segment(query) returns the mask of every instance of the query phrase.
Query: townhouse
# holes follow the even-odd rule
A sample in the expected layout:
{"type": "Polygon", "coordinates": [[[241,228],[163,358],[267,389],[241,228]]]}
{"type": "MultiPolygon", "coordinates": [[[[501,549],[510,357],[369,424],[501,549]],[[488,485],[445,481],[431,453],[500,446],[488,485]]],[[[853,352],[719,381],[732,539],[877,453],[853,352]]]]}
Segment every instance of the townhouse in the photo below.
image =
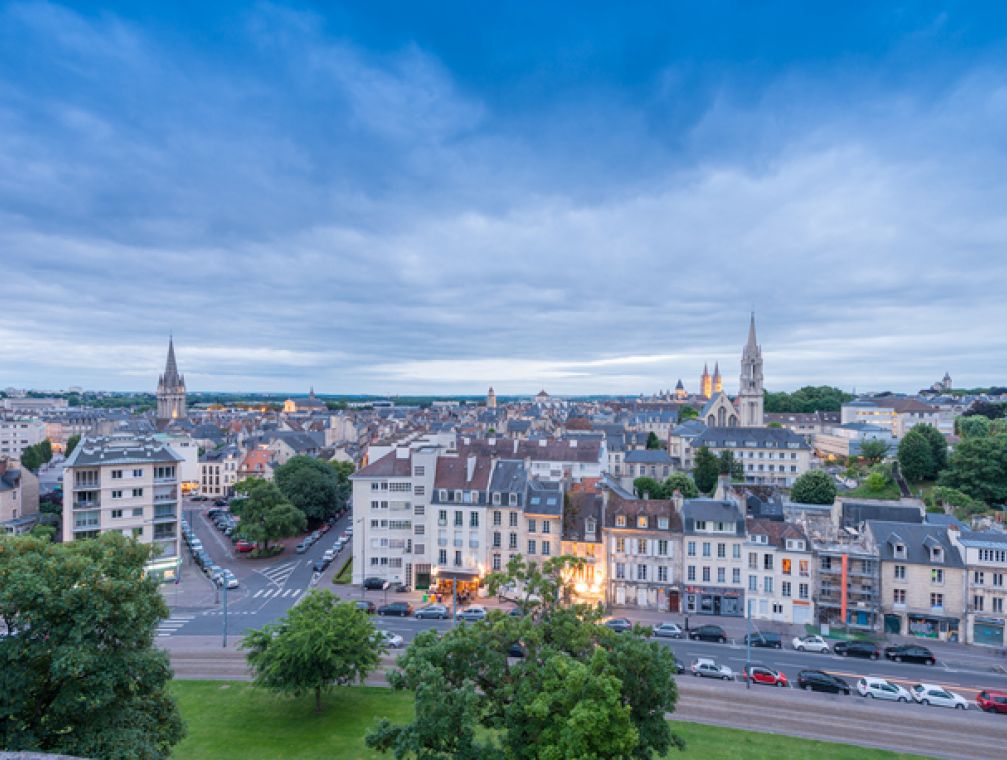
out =
{"type": "Polygon", "coordinates": [[[802,529],[795,524],[762,518],[748,518],[746,522],[747,538],[746,544],[748,613],[753,619],[774,621],[797,625],[812,623],[815,618],[812,595],[814,588],[814,558],[810,542],[802,529]]]}
{"type": "Polygon", "coordinates": [[[22,418],[0,419],[0,457],[6,457],[19,460],[24,449],[42,442],[45,438],[45,424],[38,419],[22,418]]]}
{"type": "Polygon", "coordinates": [[[19,533],[27,532],[36,524],[39,510],[39,481],[31,471],[19,466],[15,460],[0,456],[0,532],[19,533]]]}
{"type": "Polygon", "coordinates": [[[684,576],[682,581],[684,602],[683,611],[688,614],[743,616],[745,612],[745,583],[741,577],[745,566],[743,556],[747,540],[744,514],[736,502],[710,499],[691,499],[685,501],[682,508],[684,554],[683,558],[684,576]]]}
{"type": "Polygon", "coordinates": [[[825,626],[833,626],[870,631],[877,630],[880,618],[880,588],[879,567],[876,551],[857,531],[833,530],[833,535],[818,538],[812,542],[815,559],[813,600],[818,624],[825,626]]]}
{"type": "Polygon", "coordinates": [[[563,554],[581,559],[581,565],[573,571],[570,578],[577,601],[595,603],[604,601],[608,595],[606,567],[606,551],[603,536],[603,523],[604,507],[602,494],[598,492],[577,491],[569,494],[568,509],[564,511],[561,549],[563,554]]]}
{"type": "Polygon", "coordinates": [[[780,428],[726,427],[709,427],[690,441],[690,448],[694,451],[704,446],[716,454],[730,450],[736,460],[742,464],[746,483],[791,487],[798,477],[809,470],[811,459],[810,445],[803,437],[789,430],[780,428]]]}
{"type": "Polygon", "coordinates": [[[216,498],[228,498],[234,494],[234,488],[238,480],[239,468],[243,457],[240,449],[233,445],[229,445],[203,454],[199,458],[199,469],[198,486],[200,493],[206,496],[216,498]]]}
{"type": "Polygon", "coordinates": [[[959,551],[965,564],[965,614],[961,628],[961,639],[969,643],[999,647],[1006,645],[1005,632],[1007,624],[1007,534],[996,532],[978,532],[950,529],[947,536],[959,551]]]}

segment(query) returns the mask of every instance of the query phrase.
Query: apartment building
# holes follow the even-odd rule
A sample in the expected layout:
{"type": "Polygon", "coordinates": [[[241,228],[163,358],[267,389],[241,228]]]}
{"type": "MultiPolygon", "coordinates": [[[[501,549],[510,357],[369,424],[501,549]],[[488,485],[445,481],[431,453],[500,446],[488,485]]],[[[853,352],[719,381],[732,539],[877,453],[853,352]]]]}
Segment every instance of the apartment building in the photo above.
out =
{"type": "MultiPolygon", "coordinates": [[[[691,440],[690,446],[694,451],[704,446],[716,453],[731,451],[736,461],[742,463],[746,483],[790,487],[798,477],[809,470],[811,459],[810,445],[803,437],[789,430],[781,428],[709,427],[691,440]]],[[[694,455],[688,458],[694,461],[694,455]]]]}
{"type": "Polygon", "coordinates": [[[183,458],[164,443],[152,437],[115,435],[82,439],[67,460],[64,469],[63,542],[91,538],[105,532],[116,531],[155,548],[155,554],[145,571],[163,581],[174,580],[181,567],[179,516],[180,488],[178,467],[183,458]]]}
{"type": "MultiPolygon", "coordinates": [[[[864,422],[888,428],[894,437],[900,439],[913,427],[919,424],[929,424],[947,433],[948,415],[944,414],[936,407],[914,398],[904,397],[875,398],[857,399],[841,406],[841,423],[864,422]]],[[[953,430],[953,415],[950,423],[953,430]]]]}
{"type": "Polygon", "coordinates": [[[874,548],[855,531],[842,529],[833,536],[813,541],[813,550],[817,560],[814,572],[815,591],[813,598],[818,624],[864,630],[876,630],[879,622],[880,608],[880,593],[879,562],[874,548]]]}
{"type": "Polygon", "coordinates": [[[45,424],[38,419],[18,418],[11,419],[0,419],[0,457],[6,457],[19,460],[24,450],[45,440],[45,424]]]}
{"type": "Polygon", "coordinates": [[[28,531],[36,524],[39,507],[39,481],[32,472],[19,466],[15,460],[0,456],[0,532],[21,533],[28,531]]]}
{"type": "Polygon", "coordinates": [[[239,468],[243,458],[243,453],[236,446],[230,445],[219,449],[205,453],[199,457],[199,467],[198,486],[201,494],[213,498],[230,498],[234,493],[234,487],[238,480],[239,468]]]}
{"type": "Polygon", "coordinates": [[[868,521],[867,534],[873,541],[880,565],[880,604],[885,632],[945,640],[958,639],[964,610],[965,566],[958,549],[951,543],[945,526],[878,521],[868,521]]]}
{"type": "Polygon", "coordinates": [[[608,602],[613,605],[678,612],[681,605],[680,597],[682,538],[682,518],[671,500],[632,499],[628,500],[606,490],[603,494],[604,509],[603,545],[607,555],[607,576],[609,580],[608,602]]]}
{"type": "Polygon", "coordinates": [[[965,565],[965,612],[960,631],[962,640],[969,643],[999,647],[1006,645],[1005,632],[1007,624],[1007,534],[949,529],[948,536],[953,545],[959,550],[965,565]]]}
{"type": "Polygon", "coordinates": [[[747,518],[746,523],[747,535],[746,550],[747,566],[746,570],[748,611],[752,619],[773,621],[799,625],[814,622],[814,558],[810,542],[802,529],[796,524],[760,518],[747,518]]]}
{"type": "Polygon", "coordinates": [[[606,552],[603,536],[603,520],[604,508],[602,493],[580,491],[569,494],[570,511],[564,514],[561,548],[563,555],[572,556],[582,560],[581,566],[572,572],[571,580],[577,601],[595,603],[604,601],[608,595],[606,567],[606,552]]]}
{"type": "Polygon", "coordinates": [[[742,578],[745,562],[743,555],[746,544],[746,527],[744,515],[736,502],[710,499],[691,499],[685,501],[682,508],[684,555],[682,589],[684,600],[683,611],[688,614],[743,616],[745,612],[745,583],[742,578]]]}

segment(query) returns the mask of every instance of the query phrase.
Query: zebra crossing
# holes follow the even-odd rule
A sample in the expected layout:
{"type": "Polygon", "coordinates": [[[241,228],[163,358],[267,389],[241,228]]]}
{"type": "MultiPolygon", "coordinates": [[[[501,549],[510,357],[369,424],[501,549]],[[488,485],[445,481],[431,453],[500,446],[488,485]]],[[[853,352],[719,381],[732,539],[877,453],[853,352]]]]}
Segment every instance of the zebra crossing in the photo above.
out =
{"type": "Polygon", "coordinates": [[[161,621],[156,630],[156,637],[168,637],[175,633],[181,628],[195,618],[196,614],[178,613],[170,616],[166,619],[161,621]]]}
{"type": "Polygon", "coordinates": [[[299,561],[292,561],[277,565],[266,570],[258,571],[279,587],[282,587],[299,564],[299,561]]]}
{"type": "Polygon", "coordinates": [[[267,589],[261,589],[255,592],[252,596],[253,599],[286,598],[293,598],[297,596],[301,593],[301,589],[291,589],[269,588],[267,589]]]}

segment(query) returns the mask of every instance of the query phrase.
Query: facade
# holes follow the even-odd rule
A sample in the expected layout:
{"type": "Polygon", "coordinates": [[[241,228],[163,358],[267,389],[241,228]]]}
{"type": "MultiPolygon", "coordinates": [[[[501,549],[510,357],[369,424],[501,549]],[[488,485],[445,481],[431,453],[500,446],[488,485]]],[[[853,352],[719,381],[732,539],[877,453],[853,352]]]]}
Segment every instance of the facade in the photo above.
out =
{"type": "Polygon", "coordinates": [[[747,536],[746,552],[747,564],[746,572],[749,613],[752,619],[773,621],[796,625],[814,623],[814,557],[810,541],[798,525],[774,520],[748,518],[746,522],[747,536]]]}
{"type": "Polygon", "coordinates": [[[488,390],[486,401],[486,405],[488,409],[497,409],[497,401],[496,394],[492,386],[488,390]]]}
{"type": "Polygon", "coordinates": [[[953,416],[944,415],[939,408],[914,398],[902,397],[856,399],[841,406],[841,423],[864,422],[889,428],[894,437],[900,439],[913,427],[919,424],[929,424],[947,434],[953,431],[953,416]],[[949,418],[952,430],[948,430],[949,418]]]}
{"type": "Polygon", "coordinates": [[[1005,633],[1007,626],[1007,545],[1007,534],[1002,533],[962,531],[949,529],[948,537],[959,551],[965,563],[965,613],[961,628],[961,639],[969,643],[999,647],[1007,644],[1005,633]]]}
{"type": "Polygon", "coordinates": [[[608,589],[606,570],[606,553],[603,538],[603,516],[604,512],[603,497],[601,493],[579,491],[569,495],[571,509],[569,514],[564,514],[561,548],[563,555],[574,556],[582,561],[582,566],[575,570],[571,579],[577,601],[593,603],[603,602],[606,598],[608,589]]]}
{"type": "Polygon", "coordinates": [[[35,419],[16,418],[14,419],[0,419],[0,458],[7,457],[14,459],[19,459],[24,449],[42,442],[46,438],[45,431],[45,424],[39,420],[35,419]]]}
{"type": "Polygon", "coordinates": [[[742,354],[740,383],[737,404],[740,415],[740,427],[759,427],[763,425],[764,409],[763,364],[761,347],[757,344],[754,312],[751,317],[748,338],[742,354]]]}
{"type": "Polygon", "coordinates": [[[889,446],[889,454],[894,454],[897,448],[898,441],[892,434],[890,427],[863,422],[855,422],[834,426],[827,432],[814,434],[813,445],[816,452],[825,459],[845,459],[859,456],[862,444],[869,440],[878,440],[889,446]]]}
{"type": "Polygon", "coordinates": [[[805,437],[810,443],[814,436],[827,433],[840,424],[840,412],[819,411],[804,413],[764,413],[763,424],[768,425],[773,423],[805,437]]]}
{"type": "Polygon", "coordinates": [[[116,435],[107,437],[84,438],[71,454],[64,466],[63,542],[91,538],[105,532],[116,531],[157,548],[157,556],[147,565],[147,572],[164,581],[175,579],[181,567],[179,514],[180,490],[178,468],[182,458],[164,443],[153,438],[127,435],[116,435]]]}
{"type": "Polygon", "coordinates": [[[321,412],[327,412],[328,408],[324,401],[317,398],[312,386],[307,397],[286,399],[283,405],[283,409],[284,413],[321,412]]]}
{"type": "MultiPolygon", "coordinates": [[[[810,469],[811,457],[810,445],[802,437],[784,428],[744,427],[710,427],[694,437],[689,444],[693,452],[704,446],[716,453],[731,451],[736,461],[742,462],[746,482],[754,484],[765,484],[789,487],[802,474],[810,469]]],[[[688,458],[694,462],[694,454],[688,458]]]]}
{"type": "Polygon", "coordinates": [[[965,566],[958,550],[951,542],[945,526],[876,521],[869,521],[867,527],[880,561],[880,582],[881,609],[885,633],[908,635],[945,640],[958,640],[964,610],[965,566]]]}
{"type": "Polygon", "coordinates": [[[746,528],[744,515],[735,502],[709,499],[692,499],[684,502],[682,509],[683,533],[683,578],[682,582],[683,610],[686,614],[718,615],[739,617],[745,615],[745,586],[742,578],[744,567],[743,553],[746,542],[746,528]]]}
{"type": "Polygon", "coordinates": [[[621,485],[632,492],[634,479],[641,477],[650,477],[660,482],[668,478],[671,473],[676,470],[676,461],[664,450],[637,449],[625,452],[623,463],[623,474],[621,478],[621,485]]]}
{"type": "Polygon", "coordinates": [[[877,631],[880,619],[880,590],[879,563],[874,548],[861,539],[845,534],[840,538],[813,542],[817,562],[814,573],[815,589],[814,601],[819,624],[863,630],[877,631]]]}
{"type": "Polygon", "coordinates": [[[16,461],[0,456],[0,532],[22,533],[28,530],[35,525],[39,508],[39,481],[30,470],[19,467],[16,461]]]}
{"type": "Polygon", "coordinates": [[[234,487],[238,480],[238,472],[242,459],[242,452],[236,446],[228,446],[206,453],[199,458],[199,492],[205,496],[221,498],[228,498],[234,495],[234,487]]]}
{"type": "Polygon", "coordinates": [[[186,418],[187,414],[186,389],[183,376],[178,372],[173,345],[173,339],[170,338],[165,370],[163,374],[159,377],[157,389],[157,404],[156,415],[158,420],[165,421],[186,418]]]}
{"type": "Polygon", "coordinates": [[[680,587],[682,532],[682,519],[671,500],[623,499],[606,491],[602,499],[607,502],[604,508],[603,544],[607,555],[607,576],[609,580],[608,602],[613,605],[678,612],[681,606],[680,587]]]}

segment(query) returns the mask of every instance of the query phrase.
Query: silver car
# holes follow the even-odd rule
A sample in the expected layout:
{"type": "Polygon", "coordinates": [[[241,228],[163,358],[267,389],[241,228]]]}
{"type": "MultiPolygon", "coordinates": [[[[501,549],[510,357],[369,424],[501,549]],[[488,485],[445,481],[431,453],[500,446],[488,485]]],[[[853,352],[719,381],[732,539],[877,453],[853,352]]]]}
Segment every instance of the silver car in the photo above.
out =
{"type": "Polygon", "coordinates": [[[676,623],[670,622],[664,622],[653,626],[652,631],[653,635],[657,637],[663,637],[677,639],[682,639],[684,636],[684,632],[676,623]]]}
{"type": "Polygon", "coordinates": [[[864,698],[877,699],[908,703],[912,698],[908,690],[897,684],[892,683],[884,679],[872,677],[861,677],[857,683],[857,691],[864,698]]]}

